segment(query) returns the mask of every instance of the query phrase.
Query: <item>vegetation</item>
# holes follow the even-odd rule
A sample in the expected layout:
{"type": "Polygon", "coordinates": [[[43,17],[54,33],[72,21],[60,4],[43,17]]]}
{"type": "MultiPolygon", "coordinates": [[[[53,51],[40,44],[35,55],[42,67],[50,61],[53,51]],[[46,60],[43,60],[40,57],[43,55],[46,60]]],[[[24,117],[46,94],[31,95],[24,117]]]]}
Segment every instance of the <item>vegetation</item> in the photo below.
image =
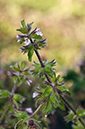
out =
{"type": "MultiPolygon", "coordinates": [[[[4,116],[5,116],[10,104],[12,105],[9,107],[13,109],[8,110],[14,112],[13,116],[16,117],[17,117],[17,122],[13,127],[16,129],[17,128],[35,128],[33,129],[40,128],[44,128],[43,125],[40,124],[39,118],[44,115],[46,120],[48,114],[49,114],[57,108],[60,108],[61,110],[65,110],[64,104],[64,102],[69,109],[70,109],[69,113],[65,118],[66,121],[68,122],[72,121],[74,123],[79,127],[79,126],[83,129],[85,126],[84,121],[80,118],[85,116],[85,111],[84,109],[80,107],[76,110],[71,105],[66,98],[67,94],[70,95],[70,93],[67,87],[64,85],[63,78],[60,78],[60,75],[56,76],[55,70],[54,67],[56,65],[56,61],[55,59],[51,61],[45,60],[43,61],[38,51],[39,50],[44,47],[47,46],[46,41],[46,39],[43,39],[42,35],[43,35],[41,31],[37,28],[36,27],[33,31],[32,28],[33,21],[32,23],[31,23],[27,23],[27,25],[23,19],[21,22],[22,27],[19,29],[16,30],[22,33],[20,34],[18,34],[17,37],[19,43],[22,44],[24,43],[25,45],[20,48],[22,53],[27,53],[28,59],[31,63],[33,54],[35,52],[36,55],[39,61],[40,62],[35,62],[35,60],[33,65],[35,69],[31,70],[29,68],[25,68],[26,64],[27,63],[22,62],[19,66],[19,64],[14,65],[16,66],[12,66],[10,67],[14,70],[12,72],[8,71],[8,75],[12,77],[14,82],[14,85],[12,91],[10,92],[7,90],[1,90],[0,93],[0,98],[8,98],[8,101],[3,112],[2,112],[0,120],[0,124],[3,125],[4,121],[3,123],[4,116]],[[38,108],[33,112],[35,113],[32,113],[32,109],[27,109],[22,107],[22,104],[25,100],[25,98],[19,94],[16,94],[15,92],[18,86],[19,88],[23,82],[25,82],[30,86],[32,82],[28,76],[29,75],[31,75],[39,77],[42,80],[43,86],[42,88],[41,85],[36,87],[36,91],[33,94],[33,98],[36,98],[36,101],[35,106],[38,108]],[[39,114],[38,118],[36,118],[36,114],[41,110],[42,114],[43,115],[39,114]]],[[[81,70],[85,69],[84,68],[84,64],[81,65],[81,70]]],[[[76,128],[75,124],[74,126],[73,124],[73,128],[76,128]]],[[[12,127],[12,126],[10,127],[11,129],[12,127]]]]}

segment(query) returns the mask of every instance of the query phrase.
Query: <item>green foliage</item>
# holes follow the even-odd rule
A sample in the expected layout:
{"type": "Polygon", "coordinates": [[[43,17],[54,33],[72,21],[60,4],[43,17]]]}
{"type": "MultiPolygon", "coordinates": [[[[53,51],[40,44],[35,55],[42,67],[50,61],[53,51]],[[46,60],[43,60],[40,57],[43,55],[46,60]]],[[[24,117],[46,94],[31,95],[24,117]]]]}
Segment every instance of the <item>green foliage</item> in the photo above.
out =
{"type": "Polygon", "coordinates": [[[75,129],[85,129],[85,127],[78,121],[75,126],[73,123],[72,128],[75,129]]]}
{"type": "Polygon", "coordinates": [[[30,62],[32,60],[32,58],[34,51],[33,49],[34,48],[30,49],[28,53],[28,58],[30,62]]]}
{"type": "Polygon", "coordinates": [[[14,94],[13,97],[13,102],[16,107],[19,108],[19,104],[23,103],[25,101],[25,97],[24,97],[19,94],[14,94]]]}
{"type": "Polygon", "coordinates": [[[0,100],[2,98],[6,98],[10,96],[10,92],[7,90],[0,90],[0,100]]]}
{"type": "Polygon", "coordinates": [[[29,74],[30,76],[30,70],[28,67],[26,70],[25,66],[26,68],[26,63],[25,62],[21,62],[20,66],[19,64],[14,65],[16,66],[12,65],[11,66],[12,70],[13,68],[13,72],[8,71],[8,75],[12,77],[15,84],[17,80],[17,86],[19,86],[24,82],[30,83],[29,84],[30,86],[31,81],[28,77],[29,74]]]}
{"type": "MultiPolygon", "coordinates": [[[[69,90],[68,89],[64,84],[63,78],[59,77],[61,76],[59,75],[56,77],[54,66],[56,66],[56,62],[55,60],[49,61],[48,60],[42,61],[42,60],[38,52],[38,49],[40,49],[46,46],[46,39],[43,39],[41,31],[37,28],[35,28],[32,32],[32,26],[33,22],[31,23],[27,23],[27,25],[23,19],[21,22],[22,28],[16,30],[22,33],[20,34],[22,35],[17,35],[18,43],[19,41],[21,45],[23,43],[26,45],[19,49],[23,50],[20,52],[28,53],[28,60],[31,61],[32,61],[32,57],[35,51],[40,63],[34,61],[34,65],[33,63],[34,68],[35,69],[31,70],[28,68],[24,68],[26,67],[26,63],[25,62],[21,62],[21,64],[16,64],[15,66],[11,66],[12,70],[12,72],[8,71],[8,73],[13,79],[15,84],[12,90],[11,95],[9,99],[5,110],[4,113],[1,118],[1,120],[4,116],[11,101],[10,100],[12,99],[14,109],[14,116],[18,118],[16,119],[19,120],[15,125],[15,129],[16,129],[18,125],[18,128],[31,128],[33,127],[33,123],[35,123],[34,128],[41,128],[40,127],[40,122],[37,122],[39,121],[35,119],[36,114],[41,108],[41,112],[45,115],[50,113],[55,110],[54,109],[58,107],[62,110],[65,110],[64,102],[66,103],[71,110],[67,116],[65,118],[66,121],[69,122],[71,121],[77,124],[78,120],[82,120],[81,119],[80,117],[84,117],[85,115],[85,110],[78,108],[77,111],[74,111],[74,110],[66,100],[65,95],[70,94],[69,90]],[[26,99],[22,96],[18,94],[15,94],[15,92],[16,88],[22,84],[23,82],[27,82],[29,86],[32,81],[27,76],[31,74],[35,77],[36,76],[37,76],[41,79],[42,79],[43,84],[43,88],[39,87],[40,88],[36,88],[36,96],[35,94],[36,100],[36,107],[37,107],[36,111],[32,114],[31,108],[30,111],[29,113],[28,108],[24,108],[23,109],[22,104],[25,100],[26,99]],[[32,122],[31,124],[27,123],[29,119],[30,122],[32,122]]],[[[1,92],[0,90],[0,97],[8,97],[10,94],[11,93],[6,90],[2,90],[1,92]]],[[[76,127],[74,126],[73,126],[74,128],[76,127]]]]}
{"type": "Polygon", "coordinates": [[[74,116],[74,115],[73,111],[70,111],[68,115],[64,117],[67,122],[69,122],[73,120],[74,116]]]}
{"type": "Polygon", "coordinates": [[[76,112],[77,112],[78,116],[81,117],[85,116],[85,109],[82,109],[81,107],[79,108],[78,108],[76,112]]]}
{"type": "Polygon", "coordinates": [[[24,19],[23,21],[22,19],[21,23],[22,27],[26,29],[27,29],[27,26],[24,19]]]}
{"type": "Polygon", "coordinates": [[[30,119],[28,115],[27,116],[26,112],[16,110],[15,115],[16,117],[23,120],[24,121],[26,121],[30,119]]]}
{"type": "Polygon", "coordinates": [[[44,67],[42,68],[41,64],[37,62],[34,61],[33,66],[34,66],[33,75],[36,76],[37,76],[43,80],[45,80],[45,74],[46,74],[51,77],[53,77],[53,76],[55,72],[54,73],[55,69],[53,68],[56,64],[56,61],[54,60],[50,61],[46,60],[47,61],[43,61],[44,67]]]}
{"type": "Polygon", "coordinates": [[[24,46],[21,48],[22,52],[27,53],[28,53],[28,60],[31,61],[35,48],[37,50],[41,48],[42,47],[46,46],[46,39],[43,39],[42,34],[38,28],[36,28],[32,31],[31,32],[31,27],[33,23],[32,21],[32,23],[28,23],[27,26],[24,20],[23,21],[22,19],[21,24],[23,28],[17,29],[18,32],[19,30],[22,34],[21,35],[17,35],[18,41],[16,42],[20,42],[20,44],[24,43],[27,45],[25,46],[24,46]]]}

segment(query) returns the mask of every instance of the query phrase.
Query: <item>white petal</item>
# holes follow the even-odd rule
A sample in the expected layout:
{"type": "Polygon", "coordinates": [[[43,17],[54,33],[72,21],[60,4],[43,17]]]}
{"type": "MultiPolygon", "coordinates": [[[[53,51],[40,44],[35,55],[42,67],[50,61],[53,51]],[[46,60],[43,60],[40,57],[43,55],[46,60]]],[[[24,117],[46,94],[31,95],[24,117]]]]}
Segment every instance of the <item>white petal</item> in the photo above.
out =
{"type": "Polygon", "coordinates": [[[30,87],[30,84],[27,80],[27,83],[30,87]]]}
{"type": "Polygon", "coordinates": [[[15,37],[18,39],[21,37],[18,35],[15,37]]]}
{"type": "Polygon", "coordinates": [[[34,99],[37,95],[38,97],[38,93],[35,91],[32,96],[34,99]]]}
{"type": "Polygon", "coordinates": [[[33,83],[31,82],[33,81],[29,80],[30,83],[33,83]]]}
{"type": "Polygon", "coordinates": [[[24,44],[25,43],[27,45],[29,45],[30,41],[29,39],[25,40],[24,44]]]}
{"type": "Polygon", "coordinates": [[[17,42],[20,42],[20,39],[18,39],[17,42]]]}
{"type": "Polygon", "coordinates": [[[33,113],[32,108],[26,108],[25,110],[30,113],[33,113]]]}
{"type": "Polygon", "coordinates": [[[38,27],[36,30],[36,34],[42,36],[43,34],[38,27]]]}

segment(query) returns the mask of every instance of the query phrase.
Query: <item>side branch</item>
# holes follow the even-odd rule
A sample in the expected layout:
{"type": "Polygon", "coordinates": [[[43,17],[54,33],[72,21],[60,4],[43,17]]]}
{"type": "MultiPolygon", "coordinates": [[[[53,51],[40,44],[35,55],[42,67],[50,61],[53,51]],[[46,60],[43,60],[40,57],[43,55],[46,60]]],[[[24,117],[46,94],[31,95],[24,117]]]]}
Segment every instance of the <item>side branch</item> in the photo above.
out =
{"type": "MultiPolygon", "coordinates": [[[[71,109],[74,113],[75,114],[77,115],[76,111],[70,104],[64,96],[60,95],[60,96],[63,100],[66,105],[67,105],[69,109],[71,109]]],[[[42,68],[44,67],[43,61],[42,60],[37,50],[35,50],[35,52],[37,56],[42,68]]],[[[51,81],[47,74],[45,74],[45,76],[49,83],[50,82],[51,84],[51,81]]],[[[82,124],[85,128],[85,125],[82,119],[80,117],[79,120],[82,124]]],[[[33,45],[33,42],[31,38],[30,40],[33,45]]],[[[31,117],[32,118],[34,115],[31,117]]],[[[36,111],[37,111],[37,110],[36,109],[36,111]]],[[[34,113],[35,113],[35,112],[34,111],[34,113]]]]}
{"type": "Polygon", "coordinates": [[[7,110],[12,99],[14,93],[17,87],[17,80],[13,88],[10,96],[5,108],[1,116],[0,121],[0,125],[2,121],[7,110]]]}

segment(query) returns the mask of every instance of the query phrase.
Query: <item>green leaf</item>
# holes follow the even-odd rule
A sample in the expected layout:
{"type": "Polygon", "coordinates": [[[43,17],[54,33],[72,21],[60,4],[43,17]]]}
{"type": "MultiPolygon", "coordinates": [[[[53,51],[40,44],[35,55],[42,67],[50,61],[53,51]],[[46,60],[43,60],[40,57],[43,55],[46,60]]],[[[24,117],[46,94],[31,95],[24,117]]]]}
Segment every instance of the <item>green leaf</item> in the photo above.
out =
{"type": "Polygon", "coordinates": [[[35,22],[33,22],[29,23],[30,26],[33,26],[31,25],[35,22]]]}
{"type": "Polygon", "coordinates": [[[49,100],[46,105],[46,110],[45,108],[44,113],[50,112],[52,108],[52,106],[49,100]]]}
{"type": "Polygon", "coordinates": [[[60,79],[60,75],[58,75],[57,78],[58,81],[60,79]]]}
{"type": "Polygon", "coordinates": [[[79,108],[77,111],[77,114],[80,116],[78,117],[82,117],[85,116],[85,109],[83,109],[79,108]]]}
{"type": "Polygon", "coordinates": [[[0,98],[6,98],[10,96],[10,92],[7,90],[0,90],[0,98]]]}
{"type": "Polygon", "coordinates": [[[27,119],[29,120],[29,118],[27,114],[26,113],[26,112],[16,110],[18,111],[15,112],[15,116],[19,118],[20,119],[24,119],[22,120],[27,119]]]}
{"type": "Polygon", "coordinates": [[[25,41],[24,38],[21,38],[20,40],[20,44],[21,44],[25,41]]]}
{"type": "Polygon", "coordinates": [[[58,95],[59,102],[60,100],[59,107],[61,110],[65,110],[64,102],[62,98],[59,96],[58,95]]]}
{"type": "Polygon", "coordinates": [[[13,102],[15,106],[19,109],[19,103],[14,99],[13,98],[13,102]]]}
{"type": "Polygon", "coordinates": [[[44,73],[44,68],[41,68],[39,69],[38,70],[40,74],[42,72],[43,75],[44,73]]]}
{"type": "Polygon", "coordinates": [[[21,69],[23,70],[25,68],[26,64],[25,62],[21,62],[21,69]]]}
{"type": "Polygon", "coordinates": [[[28,53],[28,58],[30,62],[31,62],[34,51],[32,48],[28,53]]]}
{"type": "Polygon", "coordinates": [[[20,103],[23,103],[21,102],[25,101],[25,97],[24,97],[19,94],[15,94],[13,97],[13,99],[20,103]]]}
{"type": "Polygon", "coordinates": [[[16,83],[17,79],[17,77],[15,75],[13,78],[14,83],[16,83]]]}
{"type": "Polygon", "coordinates": [[[24,79],[23,77],[18,77],[17,80],[17,85],[18,87],[23,83],[24,79]]]}
{"type": "Polygon", "coordinates": [[[28,33],[26,29],[22,28],[16,30],[19,31],[24,34],[27,34],[28,33]]]}
{"type": "Polygon", "coordinates": [[[45,70],[47,73],[51,72],[51,67],[47,66],[46,65],[45,70]]]}
{"type": "Polygon", "coordinates": [[[68,115],[64,117],[67,122],[68,122],[72,121],[74,116],[75,116],[73,112],[74,111],[70,111],[68,115]]]}
{"type": "Polygon", "coordinates": [[[47,87],[46,89],[45,87],[45,90],[43,94],[45,97],[49,96],[53,90],[52,89],[51,87],[47,87]]]}
{"type": "Polygon", "coordinates": [[[14,65],[16,66],[12,65],[10,67],[16,71],[20,71],[19,70],[18,64],[14,65]]]}
{"type": "Polygon", "coordinates": [[[27,29],[27,26],[24,19],[23,21],[22,19],[21,23],[24,28],[27,29]]]}
{"type": "Polygon", "coordinates": [[[23,71],[23,74],[26,75],[30,75],[29,71],[23,71]]]}
{"type": "Polygon", "coordinates": [[[56,80],[56,74],[54,72],[53,77],[53,79],[52,80],[54,84],[56,80]]]}
{"type": "Polygon", "coordinates": [[[39,39],[43,39],[42,36],[38,35],[36,33],[34,34],[29,35],[32,37],[30,38],[39,39]]]}
{"type": "Polygon", "coordinates": [[[57,88],[64,92],[69,94],[70,96],[71,94],[67,87],[63,86],[57,86],[57,88]]]}
{"type": "Polygon", "coordinates": [[[59,106],[59,100],[57,100],[57,98],[55,96],[51,95],[50,97],[50,101],[55,108],[59,106]]]}

